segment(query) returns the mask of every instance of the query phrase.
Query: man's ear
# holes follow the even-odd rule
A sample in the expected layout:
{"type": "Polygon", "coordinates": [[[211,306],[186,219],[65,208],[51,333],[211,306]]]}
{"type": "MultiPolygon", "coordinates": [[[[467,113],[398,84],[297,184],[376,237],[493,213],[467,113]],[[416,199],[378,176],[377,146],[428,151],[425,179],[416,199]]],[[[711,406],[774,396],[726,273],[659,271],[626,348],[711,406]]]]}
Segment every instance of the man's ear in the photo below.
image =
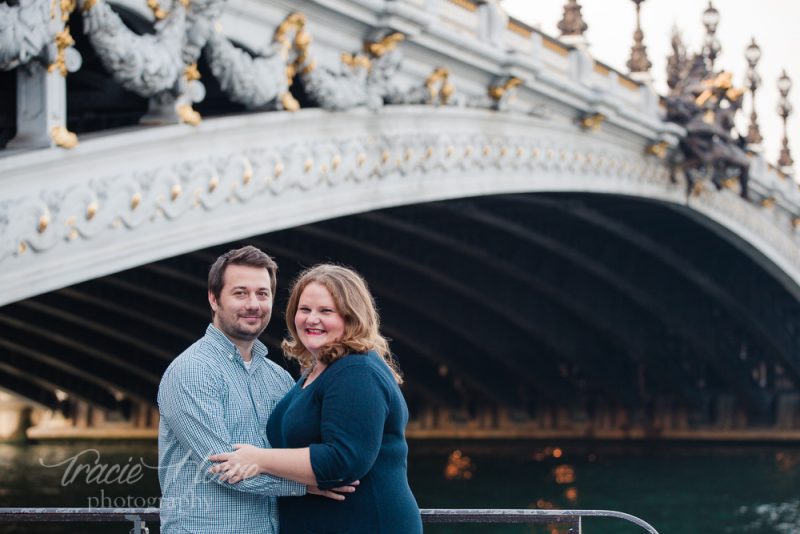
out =
{"type": "Polygon", "coordinates": [[[213,312],[216,312],[218,307],[218,303],[216,298],[213,292],[209,291],[208,294],[208,300],[211,308],[213,312]]]}

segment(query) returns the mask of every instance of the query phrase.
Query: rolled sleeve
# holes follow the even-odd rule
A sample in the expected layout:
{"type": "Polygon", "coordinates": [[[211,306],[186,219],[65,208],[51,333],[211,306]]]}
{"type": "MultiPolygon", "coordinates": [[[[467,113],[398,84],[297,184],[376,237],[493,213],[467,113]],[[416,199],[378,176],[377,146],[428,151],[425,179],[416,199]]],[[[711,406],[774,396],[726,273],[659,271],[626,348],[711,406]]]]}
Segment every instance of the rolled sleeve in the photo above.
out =
{"type": "Polygon", "coordinates": [[[321,405],[321,443],[310,445],[310,456],[312,468],[317,480],[317,485],[322,489],[330,489],[363,478],[373,466],[381,447],[385,422],[389,411],[390,396],[387,386],[374,370],[364,365],[347,365],[341,368],[330,369],[336,373],[328,383],[321,405]]]}

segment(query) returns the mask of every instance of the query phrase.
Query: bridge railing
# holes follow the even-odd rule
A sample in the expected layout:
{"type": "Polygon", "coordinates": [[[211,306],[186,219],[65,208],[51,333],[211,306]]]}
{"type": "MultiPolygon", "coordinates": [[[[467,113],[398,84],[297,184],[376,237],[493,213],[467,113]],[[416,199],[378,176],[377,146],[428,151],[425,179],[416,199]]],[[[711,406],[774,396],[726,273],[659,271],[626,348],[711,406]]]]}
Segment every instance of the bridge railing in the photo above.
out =
{"type": "MultiPolygon", "coordinates": [[[[478,509],[421,509],[421,515],[423,523],[500,524],[557,524],[566,528],[568,534],[582,534],[583,519],[590,517],[601,517],[618,519],[635,524],[651,534],[658,534],[656,529],[640,518],[622,512],[605,510],[478,509]]],[[[0,508],[0,522],[132,522],[131,534],[149,534],[146,521],[159,522],[159,508],[0,508]]]]}

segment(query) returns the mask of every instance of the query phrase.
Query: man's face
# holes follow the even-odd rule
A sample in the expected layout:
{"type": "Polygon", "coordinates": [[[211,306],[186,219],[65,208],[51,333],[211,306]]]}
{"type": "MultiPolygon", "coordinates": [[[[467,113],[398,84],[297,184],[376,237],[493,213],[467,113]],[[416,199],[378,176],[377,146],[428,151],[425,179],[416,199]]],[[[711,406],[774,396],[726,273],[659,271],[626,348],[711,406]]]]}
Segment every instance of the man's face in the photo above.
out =
{"type": "Polygon", "coordinates": [[[271,317],[273,295],[271,294],[269,272],[264,268],[253,267],[240,265],[228,265],[224,273],[224,283],[218,300],[210,291],[208,296],[211,307],[214,312],[213,324],[228,337],[232,340],[247,341],[253,341],[264,331],[271,317]]]}

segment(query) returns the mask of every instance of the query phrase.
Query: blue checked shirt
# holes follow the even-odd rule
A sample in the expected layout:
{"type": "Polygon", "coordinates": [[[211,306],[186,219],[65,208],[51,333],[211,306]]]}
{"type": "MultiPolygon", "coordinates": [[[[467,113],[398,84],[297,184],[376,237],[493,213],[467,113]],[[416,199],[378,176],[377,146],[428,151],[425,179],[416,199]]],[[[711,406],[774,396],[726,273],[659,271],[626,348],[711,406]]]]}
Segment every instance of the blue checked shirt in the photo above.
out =
{"type": "Polygon", "coordinates": [[[270,446],[266,436],[266,425],[273,407],[293,385],[294,381],[287,372],[266,358],[267,348],[257,340],[253,346],[251,369],[247,370],[235,345],[213,325],[209,325],[204,336],[173,361],[165,372],[159,388],[158,399],[160,415],[159,440],[159,479],[162,491],[161,516],[161,533],[236,534],[275,534],[279,532],[276,496],[305,495],[306,487],[295,482],[263,474],[232,485],[221,481],[207,473],[211,464],[207,459],[211,454],[232,451],[232,443],[248,443],[264,448],[270,446]]]}

